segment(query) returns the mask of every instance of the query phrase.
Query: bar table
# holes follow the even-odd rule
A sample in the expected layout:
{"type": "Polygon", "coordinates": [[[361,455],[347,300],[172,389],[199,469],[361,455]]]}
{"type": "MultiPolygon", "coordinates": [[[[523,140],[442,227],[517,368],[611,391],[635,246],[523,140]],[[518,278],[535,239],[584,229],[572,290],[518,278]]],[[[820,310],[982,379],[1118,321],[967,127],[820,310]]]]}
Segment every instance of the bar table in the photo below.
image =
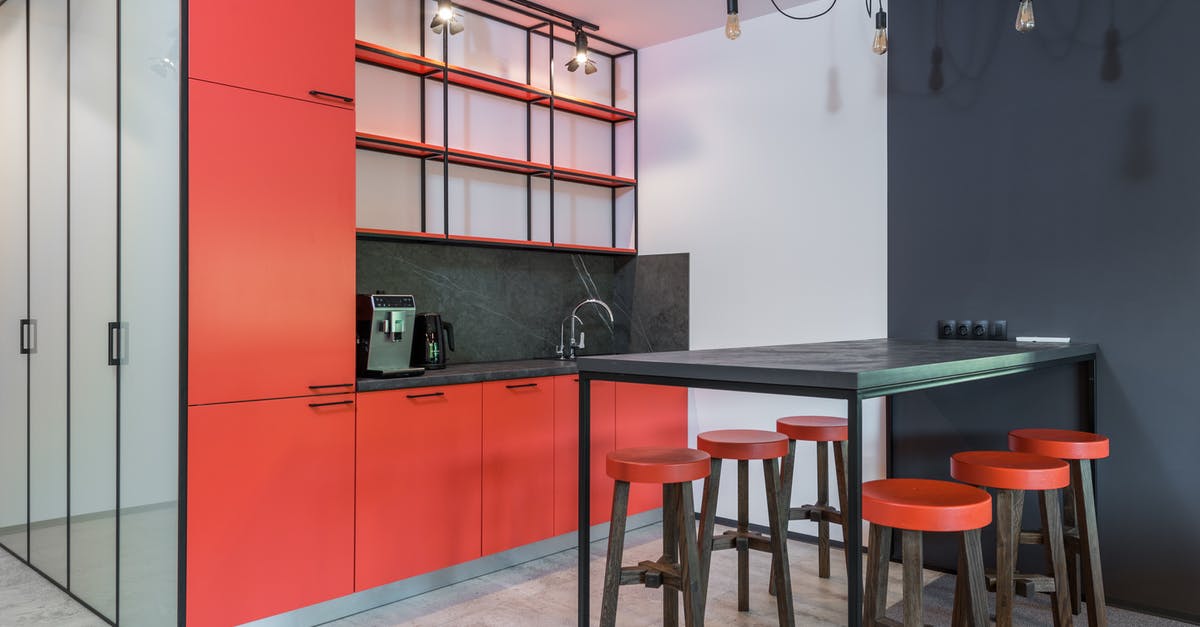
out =
{"type": "MultiPolygon", "coordinates": [[[[1096,410],[1096,360],[1098,345],[1086,343],[1023,343],[1004,341],[871,339],[839,342],[581,357],[577,360],[579,375],[578,625],[589,625],[590,605],[589,582],[590,538],[590,382],[600,380],[846,400],[850,455],[847,461],[846,547],[862,547],[861,487],[862,481],[862,401],[867,399],[1056,367],[1071,366],[1078,368],[1087,385],[1081,386],[1084,430],[1095,431],[1096,410]]],[[[862,625],[862,559],[848,561],[847,625],[855,627],[862,625]]]]}

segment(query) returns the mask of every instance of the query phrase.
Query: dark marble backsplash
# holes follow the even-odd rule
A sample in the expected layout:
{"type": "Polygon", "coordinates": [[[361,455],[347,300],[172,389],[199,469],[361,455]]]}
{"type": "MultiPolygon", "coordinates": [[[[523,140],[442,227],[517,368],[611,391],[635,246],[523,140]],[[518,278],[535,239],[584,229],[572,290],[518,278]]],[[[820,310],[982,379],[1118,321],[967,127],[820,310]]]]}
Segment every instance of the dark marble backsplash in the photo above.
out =
{"type": "Polygon", "coordinates": [[[414,295],[418,310],[438,312],[455,327],[456,351],[448,353],[450,364],[554,357],[560,334],[560,324],[576,304],[587,298],[598,298],[612,306],[615,322],[611,324],[596,305],[586,305],[579,311],[586,334],[586,347],[579,354],[597,354],[687,349],[688,337],[688,255],[682,254],[627,257],[362,239],[357,242],[357,288],[359,293],[381,292],[414,295]]]}

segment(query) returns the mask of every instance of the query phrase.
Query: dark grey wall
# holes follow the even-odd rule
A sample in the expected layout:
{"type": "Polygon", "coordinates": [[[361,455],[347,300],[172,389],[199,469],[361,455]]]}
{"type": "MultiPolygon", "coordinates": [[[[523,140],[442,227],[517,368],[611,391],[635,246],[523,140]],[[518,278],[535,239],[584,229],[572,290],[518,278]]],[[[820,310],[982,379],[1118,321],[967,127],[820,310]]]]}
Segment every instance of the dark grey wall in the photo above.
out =
{"type": "Polygon", "coordinates": [[[359,293],[383,292],[415,295],[418,311],[436,311],[455,326],[456,351],[448,353],[450,364],[553,357],[560,335],[560,323],[577,303],[588,297],[600,298],[614,308],[615,324],[611,324],[593,304],[579,310],[585,326],[587,346],[580,354],[686,349],[688,336],[688,255],[624,257],[363,239],[357,245],[357,288],[359,293]]]}
{"type": "MultiPolygon", "coordinates": [[[[1063,335],[1101,343],[1098,429],[1112,438],[1112,457],[1098,463],[1100,531],[1106,585],[1110,601],[1200,618],[1200,487],[1200,384],[1200,187],[1200,74],[1195,59],[1200,3],[1189,0],[1035,0],[1039,29],[1026,36],[1012,30],[1016,1],[912,0],[890,7],[889,98],[889,334],[895,337],[931,337],[938,318],[1006,318],[1012,335],[1063,335]]],[[[1038,423],[1078,424],[1074,372],[1058,372],[895,399],[896,474],[946,475],[946,462],[919,459],[928,452],[1005,445],[1001,434],[1010,427],[1038,423]]]]}

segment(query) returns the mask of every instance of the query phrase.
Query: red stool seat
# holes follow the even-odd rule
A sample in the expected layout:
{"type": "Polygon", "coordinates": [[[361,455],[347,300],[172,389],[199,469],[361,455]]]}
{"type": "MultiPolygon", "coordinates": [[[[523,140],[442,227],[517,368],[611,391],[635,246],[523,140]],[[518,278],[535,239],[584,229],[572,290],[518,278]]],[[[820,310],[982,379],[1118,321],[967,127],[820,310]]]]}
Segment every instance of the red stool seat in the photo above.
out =
{"type": "Polygon", "coordinates": [[[983,490],[963,484],[944,481],[921,479],[884,479],[864,483],[862,487],[862,512],[864,520],[887,527],[918,531],[947,532],[972,530],[986,527],[992,520],[991,496],[983,490]]]}
{"type": "Polygon", "coordinates": [[[702,479],[710,475],[711,459],[709,454],[695,449],[658,447],[640,447],[620,449],[608,453],[606,461],[606,469],[609,476],[614,479],[632,483],[655,483],[666,484],[688,482],[702,479]]]}
{"type": "Polygon", "coordinates": [[[785,457],[788,452],[788,437],[779,433],[770,431],[743,429],[733,429],[729,430],[717,430],[700,433],[697,437],[697,448],[717,458],[740,460],[760,460],[785,457]]]}
{"type": "Polygon", "coordinates": [[[848,440],[848,424],[845,418],[829,416],[792,416],[778,419],[776,425],[778,432],[793,440],[824,442],[838,442],[848,440]]]}
{"type": "Polygon", "coordinates": [[[1042,455],[1069,460],[1090,460],[1109,457],[1109,438],[1098,434],[1080,431],[1053,429],[1017,429],[1009,432],[1009,450],[1042,455]]]}
{"type": "Polygon", "coordinates": [[[971,485],[1012,490],[1052,490],[1066,487],[1070,481],[1070,466],[1060,459],[1028,453],[1001,451],[968,451],[954,454],[951,459],[951,476],[955,479],[971,485]]]}

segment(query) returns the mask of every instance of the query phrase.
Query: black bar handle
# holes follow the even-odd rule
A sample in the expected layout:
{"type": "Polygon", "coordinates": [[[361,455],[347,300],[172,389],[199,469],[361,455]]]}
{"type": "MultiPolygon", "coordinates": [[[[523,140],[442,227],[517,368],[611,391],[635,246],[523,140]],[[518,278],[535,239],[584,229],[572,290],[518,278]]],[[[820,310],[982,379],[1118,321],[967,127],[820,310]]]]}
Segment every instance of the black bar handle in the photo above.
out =
{"type": "Polygon", "coordinates": [[[315,408],[331,406],[346,405],[354,404],[354,400],[344,400],[340,401],[321,403],[310,403],[307,405],[311,408],[315,408]]]}
{"type": "Polygon", "coordinates": [[[536,387],[540,385],[537,383],[525,383],[523,384],[514,384],[506,385],[506,389],[515,389],[536,387]]]}
{"type": "Polygon", "coordinates": [[[308,388],[314,390],[333,388],[344,387],[350,387],[356,385],[353,383],[346,383],[344,384],[336,384],[314,385],[309,385],[308,388]]]}
{"type": "Polygon", "coordinates": [[[119,352],[120,340],[120,326],[118,322],[109,322],[107,326],[108,346],[108,365],[113,366],[120,365],[121,361],[119,352]]]}
{"type": "Polygon", "coordinates": [[[340,100],[346,103],[353,103],[354,99],[353,98],[331,93],[315,90],[310,90],[309,93],[311,96],[328,98],[340,100]]]}
{"type": "Polygon", "coordinates": [[[30,319],[21,319],[19,326],[19,337],[20,335],[19,350],[19,354],[30,354],[32,345],[31,330],[31,323],[30,319]]]}
{"type": "Polygon", "coordinates": [[[444,396],[446,394],[443,392],[431,392],[433,393],[413,394],[408,394],[406,398],[412,399],[438,397],[444,396]]]}

